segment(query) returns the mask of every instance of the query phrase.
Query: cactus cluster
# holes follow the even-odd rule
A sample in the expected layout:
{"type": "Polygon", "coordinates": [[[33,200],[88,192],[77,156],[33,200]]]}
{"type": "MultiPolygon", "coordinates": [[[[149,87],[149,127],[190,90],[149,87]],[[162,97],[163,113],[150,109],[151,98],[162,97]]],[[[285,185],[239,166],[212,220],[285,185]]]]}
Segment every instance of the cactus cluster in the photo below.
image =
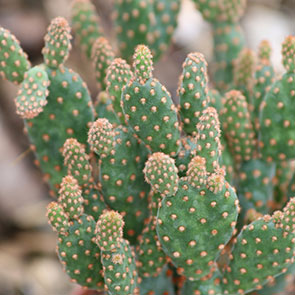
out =
{"type": "Polygon", "coordinates": [[[33,68],[14,36],[4,28],[0,28],[0,75],[21,87],[15,100],[17,113],[24,119],[26,130],[45,180],[50,184],[50,193],[58,198],[47,206],[48,221],[58,236],[57,253],[65,271],[73,282],[87,288],[102,291],[110,295],[193,295],[284,294],[288,276],[294,275],[295,237],[294,159],[295,129],[292,117],[295,112],[295,36],[288,36],[282,45],[283,63],[287,73],[275,80],[274,70],[270,61],[271,48],[267,41],[262,41],[257,54],[245,47],[239,21],[245,9],[245,1],[216,0],[212,1],[195,1],[204,18],[212,24],[214,32],[215,54],[213,79],[212,83],[216,88],[209,88],[206,57],[198,52],[189,53],[184,61],[178,89],[179,105],[175,105],[168,90],[153,74],[153,58],[158,58],[167,49],[175,24],[180,1],[114,0],[114,16],[120,56],[103,34],[98,15],[89,0],[73,0],[72,23],[76,38],[83,52],[93,62],[99,95],[93,106],[86,84],[78,74],[64,66],[71,47],[70,27],[66,19],[59,17],[53,20],[45,37],[44,63],[33,68]]]}

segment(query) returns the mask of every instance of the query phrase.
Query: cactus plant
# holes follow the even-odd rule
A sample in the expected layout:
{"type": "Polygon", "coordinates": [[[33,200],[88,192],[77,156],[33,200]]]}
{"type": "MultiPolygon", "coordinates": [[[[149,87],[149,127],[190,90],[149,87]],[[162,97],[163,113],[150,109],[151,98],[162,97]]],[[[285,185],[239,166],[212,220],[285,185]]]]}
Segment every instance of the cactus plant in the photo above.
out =
{"type": "Polygon", "coordinates": [[[215,47],[213,83],[220,92],[208,84],[207,63],[203,54],[196,52],[189,53],[184,61],[178,87],[179,105],[174,104],[170,92],[153,76],[153,57],[156,61],[169,46],[179,7],[179,1],[114,0],[116,30],[119,50],[104,36],[98,15],[89,0],[73,0],[72,23],[79,46],[89,59],[93,59],[99,92],[94,107],[85,82],[74,72],[65,66],[71,46],[70,26],[63,17],[52,20],[45,38],[44,63],[32,67],[15,37],[4,28],[0,29],[0,74],[13,83],[20,84],[20,90],[15,100],[17,113],[24,118],[27,132],[45,178],[49,181],[52,193],[59,197],[47,206],[48,223],[58,235],[57,252],[64,269],[72,281],[86,288],[102,291],[109,295],[136,294],[151,295],[192,295],[267,294],[284,293],[286,275],[294,275],[295,235],[294,162],[294,128],[292,119],[294,88],[295,40],[293,36],[288,36],[283,44],[283,64],[287,72],[280,78],[274,81],[274,70],[270,62],[270,46],[265,40],[261,43],[256,64],[254,52],[244,47],[244,39],[238,22],[245,10],[245,1],[218,0],[210,1],[194,0],[202,14],[213,26],[215,47]],[[133,55],[133,66],[128,65],[133,55]]]}

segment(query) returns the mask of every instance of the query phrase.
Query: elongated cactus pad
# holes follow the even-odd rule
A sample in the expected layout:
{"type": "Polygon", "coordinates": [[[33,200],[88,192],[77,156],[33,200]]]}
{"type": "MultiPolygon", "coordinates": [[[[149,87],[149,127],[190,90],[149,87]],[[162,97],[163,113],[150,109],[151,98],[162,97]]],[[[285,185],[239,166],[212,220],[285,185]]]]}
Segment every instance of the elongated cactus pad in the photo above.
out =
{"type": "Polygon", "coordinates": [[[0,75],[6,79],[16,84],[23,82],[25,72],[30,68],[30,63],[28,60],[27,54],[21,49],[19,42],[14,35],[7,30],[2,27],[0,27],[0,75]]]}
{"type": "Polygon", "coordinates": [[[219,23],[220,22],[213,24],[214,51],[214,81],[218,90],[223,91],[227,91],[232,83],[234,77],[233,72],[234,64],[239,54],[243,48],[245,43],[245,39],[242,28],[239,24],[219,23]]]}
{"type": "Polygon", "coordinates": [[[111,46],[106,38],[102,37],[100,37],[93,43],[91,57],[95,70],[95,75],[99,90],[105,90],[106,88],[106,81],[107,69],[111,64],[111,63],[115,57],[115,55],[111,46]]]}
{"type": "Polygon", "coordinates": [[[224,105],[221,116],[228,144],[232,154],[237,164],[241,162],[246,160],[250,160],[255,150],[255,135],[253,126],[251,120],[247,102],[245,96],[239,91],[233,90],[226,93],[224,105]]]}
{"type": "Polygon", "coordinates": [[[65,176],[62,180],[61,187],[59,191],[59,202],[62,206],[64,211],[68,216],[70,220],[74,219],[78,219],[83,213],[84,212],[83,203],[84,199],[83,199],[81,190],[78,184],[78,181],[73,177],[69,175],[65,176]]]}
{"type": "Polygon", "coordinates": [[[66,19],[60,17],[56,17],[58,18],[53,19],[49,27],[48,26],[48,31],[45,37],[45,46],[42,51],[44,58],[45,63],[48,67],[53,68],[57,68],[64,63],[67,59],[69,55],[69,51],[71,50],[71,39],[72,37],[70,33],[70,27],[66,19]]]}
{"type": "Polygon", "coordinates": [[[196,53],[190,53],[183,64],[183,72],[180,78],[180,85],[178,89],[178,93],[180,98],[180,112],[182,120],[183,126],[184,131],[188,134],[196,135],[197,133],[196,128],[200,118],[202,112],[207,106],[209,102],[207,83],[208,82],[207,71],[207,63],[202,53],[194,52],[196,53]]]}
{"type": "Polygon", "coordinates": [[[59,258],[67,274],[71,277],[71,281],[87,288],[99,290],[103,290],[104,282],[102,270],[102,265],[100,261],[101,257],[99,248],[95,242],[95,221],[91,216],[83,215],[76,220],[73,220],[66,235],[59,235],[57,249],[59,258]]]}
{"type": "Polygon", "coordinates": [[[86,154],[85,147],[74,138],[68,138],[65,142],[63,146],[63,151],[62,151],[64,159],[64,164],[67,168],[69,176],[71,175],[77,179],[78,183],[81,187],[85,186],[90,181],[92,168],[89,162],[89,156],[86,154]]]}
{"type": "Polygon", "coordinates": [[[107,70],[106,79],[107,88],[106,90],[111,98],[114,110],[121,123],[121,124],[125,124],[125,117],[121,105],[122,89],[133,76],[133,74],[130,67],[126,61],[120,58],[115,58],[107,70]]]}
{"type": "Polygon", "coordinates": [[[124,222],[122,216],[118,212],[114,211],[107,211],[101,215],[97,223],[96,228],[96,241],[98,245],[102,251],[110,251],[114,250],[119,247],[123,240],[123,230],[124,222]]]}
{"type": "Polygon", "coordinates": [[[212,107],[208,107],[202,112],[201,116],[197,125],[197,130],[198,132],[196,140],[197,140],[197,147],[196,151],[197,155],[206,159],[206,171],[212,173],[215,169],[219,168],[219,160],[221,156],[221,146],[220,137],[221,135],[220,124],[218,116],[216,109],[212,107]]]}
{"type": "Polygon", "coordinates": [[[73,30],[76,36],[77,42],[84,53],[89,60],[91,57],[91,53],[93,44],[97,38],[102,37],[103,33],[102,27],[100,23],[100,19],[96,11],[94,6],[90,0],[74,0],[72,5],[71,18],[73,26],[73,30]]]}
{"type": "Polygon", "coordinates": [[[47,103],[47,97],[49,93],[48,89],[50,82],[47,74],[45,70],[40,66],[35,66],[27,71],[24,75],[24,79],[18,92],[17,96],[15,100],[16,108],[16,113],[25,119],[32,119],[40,114],[47,103]]]}
{"type": "Polygon", "coordinates": [[[291,159],[295,158],[295,151],[294,147],[295,143],[295,123],[293,119],[293,115],[295,110],[295,105],[294,101],[295,93],[295,71],[294,73],[295,63],[294,56],[295,40],[295,36],[290,36],[285,39],[282,47],[283,63],[287,71],[282,77],[274,83],[262,102],[260,121],[262,154],[265,159],[274,161],[291,159]]]}
{"type": "Polygon", "coordinates": [[[133,137],[131,132],[126,128],[121,126],[115,129],[115,140],[116,144],[109,155],[100,159],[99,167],[100,173],[99,177],[102,188],[102,193],[105,201],[110,208],[117,211],[123,215],[125,223],[124,231],[124,235],[132,244],[136,242],[136,238],[142,231],[145,219],[148,215],[148,194],[150,189],[149,185],[145,182],[143,172],[144,164],[147,159],[147,151],[143,145],[138,143],[137,139],[133,137]]]}
{"type": "Polygon", "coordinates": [[[134,253],[131,249],[128,241],[122,238],[122,234],[124,223],[121,216],[116,212],[112,211],[108,211],[101,215],[97,223],[96,232],[96,236],[97,242],[101,250],[101,259],[103,266],[103,271],[105,284],[105,288],[109,295],[129,295],[136,294],[137,284],[137,274],[134,253]]]}

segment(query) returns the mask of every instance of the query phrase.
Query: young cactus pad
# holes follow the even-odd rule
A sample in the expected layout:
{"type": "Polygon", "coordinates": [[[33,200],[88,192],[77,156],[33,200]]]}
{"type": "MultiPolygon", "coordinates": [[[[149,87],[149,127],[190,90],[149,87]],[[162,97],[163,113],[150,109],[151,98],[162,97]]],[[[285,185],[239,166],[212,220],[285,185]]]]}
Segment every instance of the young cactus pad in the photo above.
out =
{"type": "Polygon", "coordinates": [[[49,93],[48,88],[50,82],[47,74],[45,70],[42,66],[35,66],[27,71],[24,75],[24,79],[18,92],[18,94],[15,100],[16,108],[16,113],[25,119],[31,119],[39,115],[43,110],[47,103],[47,97],[49,93]]]}

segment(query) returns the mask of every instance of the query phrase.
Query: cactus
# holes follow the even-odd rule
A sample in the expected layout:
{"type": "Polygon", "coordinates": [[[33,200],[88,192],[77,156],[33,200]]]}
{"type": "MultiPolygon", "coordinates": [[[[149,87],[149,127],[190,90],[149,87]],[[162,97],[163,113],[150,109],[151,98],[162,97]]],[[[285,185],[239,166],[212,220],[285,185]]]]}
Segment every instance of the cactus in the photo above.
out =
{"type": "Polygon", "coordinates": [[[23,81],[25,73],[30,67],[30,62],[28,61],[28,57],[26,53],[22,49],[19,42],[14,35],[13,35],[7,30],[0,26],[0,56],[1,60],[0,67],[0,75],[4,78],[16,84],[20,84],[23,81]]]}
{"type": "Polygon", "coordinates": [[[294,84],[295,74],[295,61],[294,57],[295,45],[295,36],[290,36],[285,39],[282,48],[283,64],[287,72],[278,80],[271,85],[271,88],[264,98],[262,105],[260,120],[261,138],[261,148],[263,156],[265,159],[274,161],[287,160],[291,159],[295,157],[294,150],[294,126],[292,118],[294,107],[293,98],[295,94],[295,88],[294,84]]]}
{"type": "Polygon", "coordinates": [[[131,295],[252,294],[285,294],[287,275],[294,275],[295,239],[294,156],[293,99],[294,94],[295,48],[294,37],[288,36],[283,44],[283,64],[287,72],[274,82],[274,70],[270,61],[271,48],[267,41],[261,42],[255,62],[256,53],[244,47],[244,39],[238,22],[244,12],[245,0],[194,0],[204,17],[212,24],[214,35],[213,88],[208,87],[207,63],[203,54],[197,52],[189,53],[184,61],[178,89],[179,105],[174,104],[169,92],[153,75],[153,60],[158,59],[169,46],[179,10],[179,1],[116,0],[114,4],[119,49],[125,60],[109,44],[117,44],[103,36],[98,16],[90,0],[74,0],[72,11],[73,30],[84,54],[94,62],[99,91],[94,108],[85,82],[65,65],[71,48],[70,26],[63,17],[52,20],[45,37],[44,64],[32,67],[15,37],[2,27],[0,33],[0,74],[21,87],[15,100],[17,113],[25,119],[25,126],[45,178],[49,180],[52,194],[56,193],[58,198],[47,206],[48,222],[57,234],[57,253],[65,271],[74,283],[112,295],[131,295]],[[128,64],[135,48],[132,69],[128,64]]]}
{"type": "Polygon", "coordinates": [[[130,80],[126,86],[122,94],[125,117],[128,123],[133,129],[136,135],[144,142],[146,146],[154,152],[158,151],[173,155],[177,155],[180,144],[180,134],[176,108],[172,101],[170,94],[160,82],[152,77],[152,57],[148,48],[140,45],[136,49],[134,56],[134,62],[135,78],[130,80]],[[150,122],[152,122],[152,127],[150,122]]]}
{"type": "Polygon", "coordinates": [[[123,238],[123,229],[124,223],[120,214],[114,211],[108,211],[101,215],[96,226],[97,243],[101,250],[103,270],[104,275],[105,287],[109,295],[117,295],[121,294],[124,295],[135,294],[137,286],[137,276],[136,267],[134,259],[134,254],[129,246],[129,242],[123,238]]]}
{"type": "Polygon", "coordinates": [[[183,71],[182,75],[180,79],[180,85],[178,89],[178,93],[180,98],[180,112],[182,119],[183,125],[183,129],[187,134],[191,134],[196,135],[197,133],[196,127],[201,115],[201,111],[206,108],[209,102],[208,96],[208,90],[207,85],[208,81],[207,74],[207,64],[203,55],[198,53],[190,53],[186,59],[183,65],[183,71]]]}
{"type": "Polygon", "coordinates": [[[77,39],[77,42],[84,53],[89,59],[91,58],[92,46],[96,39],[103,36],[103,32],[102,27],[100,23],[100,19],[97,13],[96,13],[94,5],[92,4],[90,0],[74,0],[72,6],[71,18],[73,26],[74,31],[77,39]]]}

